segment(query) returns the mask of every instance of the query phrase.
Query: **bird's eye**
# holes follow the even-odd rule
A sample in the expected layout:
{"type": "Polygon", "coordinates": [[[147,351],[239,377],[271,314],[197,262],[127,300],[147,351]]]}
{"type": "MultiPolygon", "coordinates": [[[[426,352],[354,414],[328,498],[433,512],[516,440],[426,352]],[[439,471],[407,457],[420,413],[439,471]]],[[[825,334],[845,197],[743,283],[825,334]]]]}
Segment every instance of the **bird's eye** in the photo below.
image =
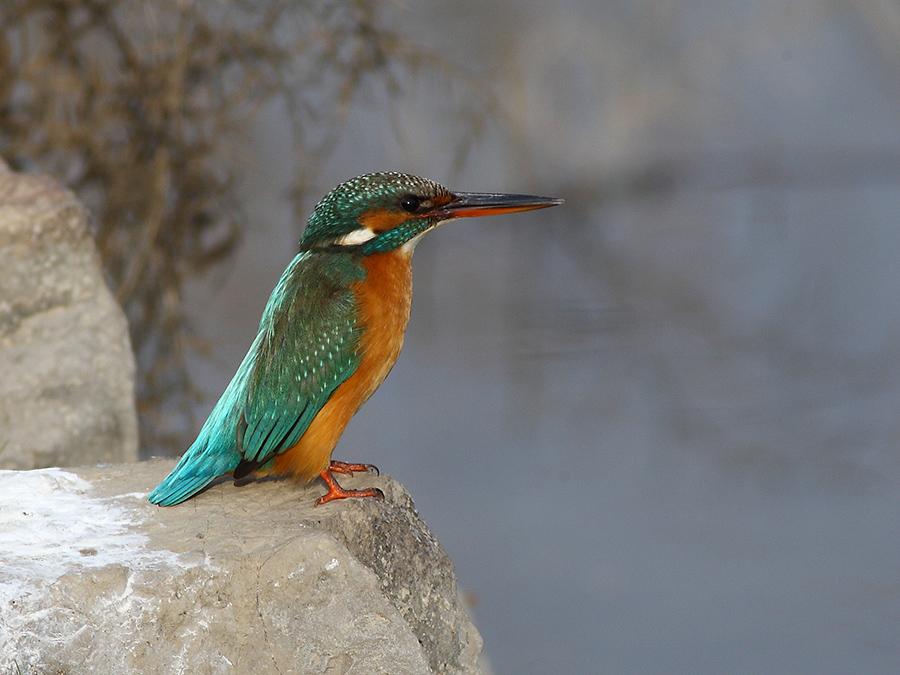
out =
{"type": "Polygon", "coordinates": [[[415,213],[419,210],[420,204],[420,200],[415,196],[411,195],[407,195],[402,198],[400,202],[400,206],[406,211],[410,213],[415,213]]]}

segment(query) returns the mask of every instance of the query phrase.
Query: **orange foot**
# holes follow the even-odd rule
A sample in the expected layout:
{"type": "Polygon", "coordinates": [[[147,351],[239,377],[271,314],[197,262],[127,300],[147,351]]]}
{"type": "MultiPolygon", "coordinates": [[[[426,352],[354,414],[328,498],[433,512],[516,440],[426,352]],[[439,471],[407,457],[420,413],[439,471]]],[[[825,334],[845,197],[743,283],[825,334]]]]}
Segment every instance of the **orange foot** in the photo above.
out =
{"type": "Polygon", "coordinates": [[[368,464],[348,463],[332,460],[330,462],[330,471],[345,474],[350,474],[363,471],[368,472],[374,472],[376,476],[381,474],[375,465],[368,464]]]}
{"type": "Polygon", "coordinates": [[[384,500],[384,494],[379,488],[373,488],[354,490],[344,489],[338,484],[332,472],[345,473],[351,473],[355,471],[367,471],[371,469],[377,470],[374,466],[362,464],[350,464],[332,461],[329,468],[319,474],[329,487],[329,491],[324,495],[316,500],[315,505],[317,506],[336,499],[342,499],[354,497],[374,497],[384,500]]]}

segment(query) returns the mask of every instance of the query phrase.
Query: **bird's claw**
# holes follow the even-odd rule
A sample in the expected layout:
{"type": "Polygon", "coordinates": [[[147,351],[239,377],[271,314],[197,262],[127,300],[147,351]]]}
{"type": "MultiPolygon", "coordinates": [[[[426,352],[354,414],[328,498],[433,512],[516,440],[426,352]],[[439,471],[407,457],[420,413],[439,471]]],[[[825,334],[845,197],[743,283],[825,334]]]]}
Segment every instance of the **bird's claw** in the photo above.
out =
{"type": "MultiPolygon", "coordinates": [[[[322,472],[320,475],[329,488],[327,493],[316,500],[315,505],[317,506],[336,499],[367,497],[373,497],[384,501],[385,497],[384,492],[377,488],[355,489],[345,489],[338,483],[333,475],[334,470],[340,473],[350,473],[354,470],[361,471],[363,468],[348,468],[351,467],[364,467],[370,465],[349,465],[337,462],[340,468],[337,469],[333,466],[329,469],[322,472]]],[[[332,461],[332,465],[336,464],[332,461]]]]}
{"type": "Polygon", "coordinates": [[[329,467],[331,471],[343,474],[351,474],[354,472],[362,472],[373,473],[376,475],[380,475],[380,471],[375,465],[358,463],[349,463],[331,460],[329,467]]]}

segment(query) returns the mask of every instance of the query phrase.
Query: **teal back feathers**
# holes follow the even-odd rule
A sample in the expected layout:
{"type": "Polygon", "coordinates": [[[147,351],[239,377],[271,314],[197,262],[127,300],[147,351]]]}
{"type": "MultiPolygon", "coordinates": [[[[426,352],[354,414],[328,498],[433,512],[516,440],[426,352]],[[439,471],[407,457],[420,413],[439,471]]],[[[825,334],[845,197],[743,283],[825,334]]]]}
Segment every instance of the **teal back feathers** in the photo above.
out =
{"type": "Polygon", "coordinates": [[[358,321],[355,300],[348,286],[362,279],[364,272],[356,255],[313,251],[300,254],[277,286],[263,315],[260,330],[261,339],[253,368],[248,379],[243,414],[237,428],[237,437],[243,458],[248,463],[261,464],[296,444],[315,416],[337,387],[356,370],[360,359],[358,349],[362,328],[358,321]]]}
{"type": "Polygon", "coordinates": [[[171,474],[149,496],[150,501],[162,505],[178,504],[204,488],[216,477],[234,470],[243,462],[255,469],[296,443],[334,390],[355,371],[359,363],[358,347],[362,329],[357,320],[357,309],[348,285],[361,279],[364,274],[357,255],[350,252],[343,254],[308,251],[296,256],[283,274],[264,311],[258,333],[247,355],[195,440],[171,474]]]}

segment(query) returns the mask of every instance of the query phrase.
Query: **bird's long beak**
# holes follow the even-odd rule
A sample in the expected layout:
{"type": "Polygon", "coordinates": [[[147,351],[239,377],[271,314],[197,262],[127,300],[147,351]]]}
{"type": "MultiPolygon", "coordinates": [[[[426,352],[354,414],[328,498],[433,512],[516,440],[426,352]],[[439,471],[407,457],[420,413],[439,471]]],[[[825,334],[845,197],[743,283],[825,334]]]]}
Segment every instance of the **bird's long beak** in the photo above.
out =
{"type": "Polygon", "coordinates": [[[471,217],[503,214],[545,208],[564,203],[562,199],[536,196],[530,195],[475,193],[455,192],[451,201],[435,210],[435,214],[443,218],[450,218],[471,217]]]}

